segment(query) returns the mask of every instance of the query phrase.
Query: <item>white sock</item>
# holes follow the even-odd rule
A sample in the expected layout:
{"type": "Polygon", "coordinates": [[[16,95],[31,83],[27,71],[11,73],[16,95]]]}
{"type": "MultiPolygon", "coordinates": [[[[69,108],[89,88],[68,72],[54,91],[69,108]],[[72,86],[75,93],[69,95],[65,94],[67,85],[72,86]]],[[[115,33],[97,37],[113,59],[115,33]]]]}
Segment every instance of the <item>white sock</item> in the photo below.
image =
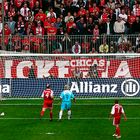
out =
{"type": "Polygon", "coordinates": [[[63,112],[64,111],[60,110],[59,115],[59,119],[61,119],[63,114],[63,112]]]}
{"type": "Polygon", "coordinates": [[[68,119],[72,118],[71,117],[71,110],[69,110],[68,113],[68,119]]]}

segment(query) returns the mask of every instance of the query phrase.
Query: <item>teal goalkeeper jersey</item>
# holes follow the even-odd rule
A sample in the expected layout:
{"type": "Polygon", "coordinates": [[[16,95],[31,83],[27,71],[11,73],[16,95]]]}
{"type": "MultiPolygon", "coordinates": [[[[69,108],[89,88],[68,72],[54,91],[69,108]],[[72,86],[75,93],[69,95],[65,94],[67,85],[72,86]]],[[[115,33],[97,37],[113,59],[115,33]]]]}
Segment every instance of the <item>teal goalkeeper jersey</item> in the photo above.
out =
{"type": "Polygon", "coordinates": [[[74,98],[74,94],[69,90],[63,90],[65,91],[61,92],[60,98],[62,99],[62,102],[70,102],[72,101],[70,100],[74,98]]]}

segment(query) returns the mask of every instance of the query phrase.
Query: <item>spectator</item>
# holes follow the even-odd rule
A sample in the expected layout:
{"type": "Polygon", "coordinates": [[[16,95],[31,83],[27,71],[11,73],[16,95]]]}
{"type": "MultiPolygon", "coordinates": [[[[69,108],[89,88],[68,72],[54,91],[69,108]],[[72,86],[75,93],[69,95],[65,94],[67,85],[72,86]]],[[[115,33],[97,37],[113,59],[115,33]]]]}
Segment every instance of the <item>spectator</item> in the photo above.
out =
{"type": "Polygon", "coordinates": [[[70,33],[70,31],[73,26],[74,22],[73,18],[70,18],[69,23],[68,21],[66,25],[67,31],[67,33],[70,33]]]}
{"type": "Polygon", "coordinates": [[[29,20],[29,22],[33,22],[34,18],[34,16],[33,16],[31,11],[29,9],[28,13],[28,17],[27,15],[25,19],[28,23],[29,20]]]}
{"type": "Polygon", "coordinates": [[[93,21],[92,17],[89,17],[88,21],[87,22],[87,33],[88,35],[92,35],[93,33],[94,24],[93,21]]]}
{"type": "Polygon", "coordinates": [[[94,40],[97,40],[99,37],[99,30],[98,25],[95,25],[95,28],[93,30],[93,36],[94,40]]]}
{"type": "Polygon", "coordinates": [[[113,11],[115,8],[115,2],[113,0],[109,0],[107,3],[108,8],[112,9],[113,11]]]}
{"type": "Polygon", "coordinates": [[[109,51],[109,47],[106,43],[106,41],[104,41],[103,44],[102,43],[99,47],[99,53],[108,53],[109,51]]]}
{"type": "Polygon", "coordinates": [[[132,46],[130,46],[127,51],[127,53],[134,53],[132,46]]]}
{"type": "Polygon", "coordinates": [[[120,14],[119,15],[119,16],[126,24],[128,17],[126,14],[124,9],[122,9],[120,14]]]}
{"type": "Polygon", "coordinates": [[[36,78],[34,70],[35,70],[35,66],[33,65],[32,65],[29,71],[28,79],[29,78],[36,78]]]}
{"type": "Polygon", "coordinates": [[[75,45],[72,46],[72,53],[75,54],[80,54],[81,52],[81,47],[78,42],[75,42],[75,45]]]}
{"type": "Polygon", "coordinates": [[[64,53],[68,53],[72,51],[70,49],[71,45],[71,40],[68,34],[66,33],[65,33],[63,38],[62,39],[62,52],[64,53]]]}
{"type": "MultiPolygon", "coordinates": [[[[116,52],[119,53],[125,53],[125,52],[122,47],[119,47],[118,51],[116,52]]],[[[119,55],[118,57],[120,57],[119,55]]]]}
{"type": "Polygon", "coordinates": [[[116,43],[112,41],[110,43],[109,49],[110,47],[110,53],[116,53],[116,43]]]}
{"type": "Polygon", "coordinates": [[[104,7],[103,12],[101,16],[101,19],[103,23],[106,23],[107,21],[108,15],[109,17],[108,13],[104,7]]]}
{"type": "Polygon", "coordinates": [[[76,78],[83,78],[83,74],[78,67],[75,67],[75,70],[73,72],[73,77],[76,78]]]}
{"type": "Polygon", "coordinates": [[[54,18],[56,19],[56,14],[51,6],[48,13],[47,12],[47,17],[50,17],[51,19],[54,18]]]}
{"type": "Polygon", "coordinates": [[[35,18],[36,20],[44,22],[46,18],[46,14],[44,14],[42,9],[39,9],[39,11],[35,16],[35,18]]]}
{"type": "Polygon", "coordinates": [[[75,23],[73,23],[72,28],[70,30],[69,34],[72,35],[78,35],[78,31],[77,27],[75,23]]]}
{"type": "Polygon", "coordinates": [[[128,15],[128,19],[129,29],[129,33],[132,34],[133,33],[132,28],[133,24],[136,20],[136,15],[135,17],[134,12],[129,10],[128,15]]]}
{"type": "Polygon", "coordinates": [[[105,34],[110,35],[114,33],[113,30],[113,24],[114,23],[110,22],[110,18],[107,18],[107,22],[105,23],[104,23],[103,27],[104,25],[103,29],[105,34]]]}
{"type": "Polygon", "coordinates": [[[133,21],[132,28],[132,33],[137,34],[139,34],[140,32],[140,21],[139,17],[136,17],[136,21],[134,23],[133,21]]]}
{"type": "Polygon", "coordinates": [[[38,21],[37,26],[34,31],[34,34],[38,36],[40,36],[44,35],[44,29],[41,25],[41,22],[39,22],[38,21]]]}
{"type": "Polygon", "coordinates": [[[138,3],[136,3],[136,4],[133,8],[134,15],[139,17],[140,15],[140,4],[138,3]]]}
{"type": "Polygon", "coordinates": [[[41,9],[39,1],[36,1],[34,6],[32,10],[34,11],[34,15],[36,15],[39,11],[41,9]]]}
{"type": "Polygon", "coordinates": [[[123,43],[126,44],[127,42],[127,38],[123,33],[120,38],[119,36],[118,42],[118,46],[119,45],[123,43]]]}
{"type": "Polygon", "coordinates": [[[16,24],[16,31],[21,35],[23,35],[25,31],[25,24],[21,15],[20,17],[19,15],[18,20],[16,24]]]}
{"type": "Polygon", "coordinates": [[[71,18],[74,22],[74,17],[72,16],[70,12],[69,11],[66,17],[65,16],[65,21],[66,23],[70,21],[71,18]]]}
{"type": "Polygon", "coordinates": [[[8,22],[8,26],[11,31],[11,34],[14,34],[15,32],[15,27],[16,23],[17,22],[13,21],[13,17],[11,16],[8,22]]]}
{"type": "Polygon", "coordinates": [[[97,64],[94,64],[92,67],[91,65],[89,71],[85,77],[88,78],[98,78],[98,75],[97,64]]]}
{"type": "Polygon", "coordinates": [[[120,6],[117,2],[115,5],[115,9],[116,21],[121,11],[120,8],[120,6]]]}
{"type": "Polygon", "coordinates": [[[100,10],[95,2],[94,4],[93,2],[93,6],[89,6],[89,12],[92,13],[96,12],[100,12],[100,10]]]}
{"type": "Polygon", "coordinates": [[[12,41],[12,48],[9,49],[12,51],[21,52],[22,48],[22,42],[21,37],[17,34],[13,36],[12,41]]]}
{"type": "Polygon", "coordinates": [[[109,17],[112,24],[113,23],[116,21],[116,16],[113,10],[111,9],[109,13],[108,19],[109,17]]]}
{"type": "Polygon", "coordinates": [[[117,21],[114,23],[114,28],[113,26],[115,34],[120,34],[124,33],[125,29],[125,22],[121,19],[123,18],[118,17],[117,21]]]}
{"type": "Polygon", "coordinates": [[[62,25],[61,18],[57,18],[56,23],[54,23],[54,28],[55,26],[58,30],[62,25]]]}
{"type": "Polygon", "coordinates": [[[28,8],[26,3],[24,3],[24,5],[20,10],[20,14],[24,17],[25,21],[27,16],[28,16],[28,11],[31,9],[28,8]]]}
{"type": "Polygon", "coordinates": [[[86,12],[86,11],[83,6],[81,6],[79,11],[78,12],[78,16],[83,17],[81,16],[85,16],[86,12]]]}

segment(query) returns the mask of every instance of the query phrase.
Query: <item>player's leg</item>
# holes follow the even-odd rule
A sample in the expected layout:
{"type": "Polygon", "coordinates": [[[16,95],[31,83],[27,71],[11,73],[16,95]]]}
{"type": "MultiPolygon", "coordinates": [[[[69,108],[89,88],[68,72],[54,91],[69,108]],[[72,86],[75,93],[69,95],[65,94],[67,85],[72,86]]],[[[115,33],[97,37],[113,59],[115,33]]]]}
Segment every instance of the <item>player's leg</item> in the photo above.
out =
{"type": "Polygon", "coordinates": [[[53,116],[52,107],[50,109],[50,121],[52,121],[53,116]]]}
{"type": "Polygon", "coordinates": [[[71,118],[71,103],[69,103],[67,104],[68,110],[67,114],[68,112],[68,120],[72,119],[71,118]]]}
{"type": "Polygon", "coordinates": [[[115,133],[113,135],[115,138],[117,136],[116,129],[116,120],[117,119],[113,118],[113,126],[115,126],[115,133]]]}
{"type": "Polygon", "coordinates": [[[63,119],[62,118],[63,112],[62,108],[59,113],[59,120],[63,119]]]}
{"type": "Polygon", "coordinates": [[[68,120],[72,119],[71,118],[71,109],[68,109],[68,120]]]}
{"type": "Polygon", "coordinates": [[[46,108],[43,107],[40,113],[40,117],[43,117],[45,112],[46,108]]]}
{"type": "Polygon", "coordinates": [[[48,106],[47,107],[47,102],[44,101],[42,109],[40,113],[40,117],[43,117],[46,110],[48,106]]]}
{"type": "Polygon", "coordinates": [[[120,118],[121,117],[117,118],[116,125],[116,129],[117,137],[115,138],[119,138],[117,139],[121,138],[120,129],[120,125],[119,127],[120,122],[120,118]]]}
{"type": "Polygon", "coordinates": [[[119,126],[120,122],[120,118],[115,118],[115,123],[114,121],[116,129],[115,134],[116,134],[116,138],[121,138],[120,131],[120,127],[119,126]]]}
{"type": "Polygon", "coordinates": [[[63,115],[63,110],[65,110],[65,103],[62,103],[61,105],[61,109],[59,113],[59,120],[61,120],[63,115]]]}

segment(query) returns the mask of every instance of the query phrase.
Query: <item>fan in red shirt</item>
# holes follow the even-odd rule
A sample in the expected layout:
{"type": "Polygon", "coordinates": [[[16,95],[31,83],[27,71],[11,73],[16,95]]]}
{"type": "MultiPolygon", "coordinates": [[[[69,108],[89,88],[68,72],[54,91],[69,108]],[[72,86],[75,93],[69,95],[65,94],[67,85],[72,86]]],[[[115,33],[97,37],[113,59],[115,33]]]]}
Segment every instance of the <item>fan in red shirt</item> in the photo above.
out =
{"type": "Polygon", "coordinates": [[[110,118],[113,117],[114,117],[113,122],[113,124],[116,128],[115,134],[112,135],[119,139],[120,137],[121,139],[120,131],[120,127],[119,126],[121,118],[122,113],[124,117],[124,120],[127,120],[124,110],[122,106],[123,105],[120,105],[118,100],[115,100],[115,102],[114,106],[113,106],[110,114],[110,118]]]}
{"type": "Polygon", "coordinates": [[[135,16],[133,11],[131,11],[131,12],[128,16],[128,21],[130,25],[131,28],[132,26],[132,25],[136,20],[136,16],[135,16]]]}
{"type": "Polygon", "coordinates": [[[53,107],[53,90],[52,92],[51,88],[49,84],[47,84],[46,88],[43,92],[41,97],[45,98],[44,99],[44,101],[41,113],[40,114],[41,117],[43,117],[45,110],[48,109],[50,110],[50,121],[52,121],[52,117],[53,115],[52,111],[53,107]]]}
{"type": "Polygon", "coordinates": [[[38,14],[35,15],[35,19],[39,19],[40,21],[44,22],[44,21],[46,18],[46,14],[44,14],[42,9],[40,9],[38,13],[38,14]]]}
{"type": "Polygon", "coordinates": [[[89,7],[89,12],[92,13],[97,12],[95,11],[99,12],[101,10],[97,7],[96,3],[93,3],[93,7],[89,7]]]}
{"type": "Polygon", "coordinates": [[[105,22],[103,23],[107,22],[108,14],[108,13],[104,7],[103,12],[101,16],[102,22],[105,22]]]}

